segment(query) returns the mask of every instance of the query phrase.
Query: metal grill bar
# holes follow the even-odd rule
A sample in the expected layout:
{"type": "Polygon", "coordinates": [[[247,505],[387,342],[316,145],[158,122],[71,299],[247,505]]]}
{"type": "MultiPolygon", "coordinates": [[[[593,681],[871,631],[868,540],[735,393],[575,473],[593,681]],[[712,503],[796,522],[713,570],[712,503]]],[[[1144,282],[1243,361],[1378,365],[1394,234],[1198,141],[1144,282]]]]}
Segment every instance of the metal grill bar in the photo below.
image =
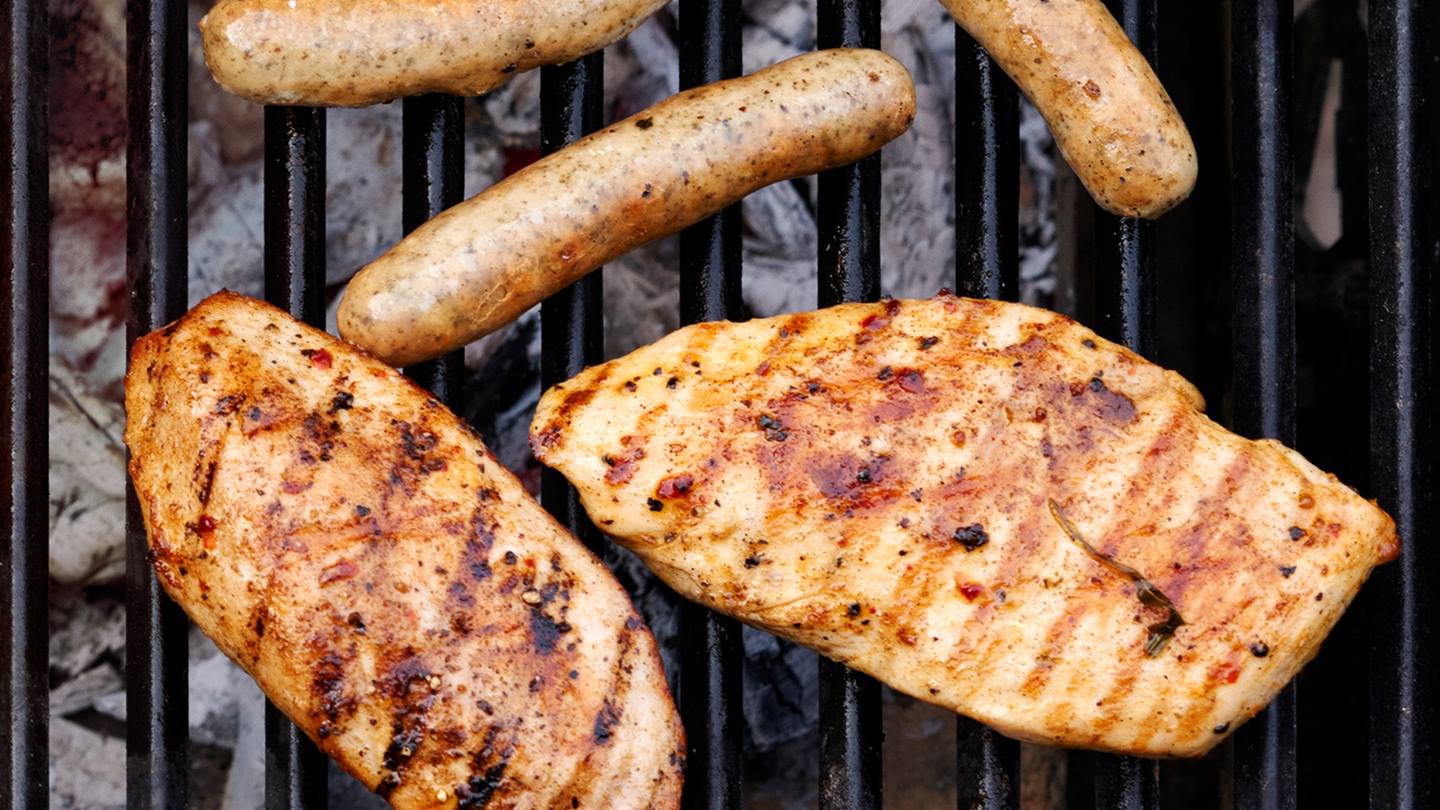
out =
{"type": "MultiPolygon", "coordinates": [[[[680,707],[688,741],[687,774],[683,800],[685,808],[712,810],[741,807],[743,780],[742,744],[744,735],[742,710],[743,660],[742,632],[739,623],[686,600],[682,605],[681,626],[688,643],[682,645],[679,685],[680,707]]],[[[738,320],[742,313],[740,207],[737,203],[709,219],[683,231],[680,236],[680,316],[683,324],[717,320],[738,320]]],[[[680,88],[684,90],[741,74],[740,0],[685,0],[679,7],[680,88]]]]}
{"type": "MultiPolygon", "coordinates": [[[[565,380],[603,359],[603,324],[602,271],[598,269],[547,300],[541,305],[541,385],[543,390],[565,380]]],[[[541,68],[541,151],[548,155],[604,125],[603,53],[596,53],[564,65],[541,68]]],[[[599,554],[601,550],[598,536],[579,504],[578,495],[562,474],[548,468],[542,471],[542,503],[563,524],[599,554]]]]}
{"type": "MultiPolygon", "coordinates": [[[[880,294],[880,157],[878,153],[848,166],[823,173],[819,176],[818,236],[819,307],[827,307],[844,302],[877,300],[880,294]]],[[[820,744],[820,805],[823,810],[879,808],[881,798],[881,751],[883,731],[879,683],[826,658],[819,661],[821,713],[820,744]]],[[[880,47],[880,0],[819,0],[817,7],[817,43],[820,48],[845,47],[880,47]]]]}
{"type": "MultiPolygon", "coordinates": [[[[1230,21],[1232,275],[1235,430],[1244,436],[1276,439],[1288,445],[1295,445],[1295,295],[1293,182],[1290,149],[1289,107],[1291,95],[1291,0],[1247,0],[1227,4],[1230,21]]],[[[1293,681],[1280,692],[1268,709],[1236,732],[1232,748],[1235,805],[1242,810],[1293,810],[1297,802],[1296,737],[1296,693],[1293,681]]]]}
{"type": "MultiPolygon", "coordinates": [[[[464,194],[463,101],[460,97],[433,94],[408,98],[403,101],[402,164],[402,229],[407,234],[444,210],[460,202],[464,194]]],[[[463,411],[464,353],[463,348],[435,360],[420,363],[406,370],[407,375],[431,391],[456,413],[463,411]]]]}
{"type": "Polygon", "coordinates": [[[47,572],[48,479],[38,472],[48,466],[48,434],[46,426],[48,348],[48,178],[47,155],[48,109],[48,33],[44,0],[8,0],[0,14],[0,104],[6,117],[0,128],[0,192],[6,217],[0,224],[0,250],[6,270],[0,278],[0,348],[6,370],[0,374],[0,488],[5,499],[0,521],[6,545],[0,551],[0,647],[6,659],[0,675],[0,712],[4,722],[0,750],[4,773],[0,778],[0,807],[28,810],[46,806],[48,789],[47,572]]]}
{"type": "MultiPolygon", "coordinates": [[[[1124,344],[1142,355],[1153,356],[1154,266],[1153,222],[1101,214],[1097,218],[1097,268],[1095,273],[1097,330],[1104,337],[1124,344]]],[[[1158,763],[1126,757],[1094,756],[1095,807],[1135,810],[1159,807],[1158,763]]],[[[1134,43],[1152,64],[1157,60],[1157,32],[1156,0],[1108,0],[1107,4],[1134,43]]]]}
{"type": "Polygon", "coordinates": [[[1435,739],[1433,596],[1437,572],[1437,550],[1431,541],[1430,464],[1430,290],[1431,258],[1428,161],[1424,101],[1427,59],[1424,20],[1427,0],[1375,0],[1369,4],[1370,133],[1370,240],[1369,277],[1371,309],[1371,472],[1374,495],[1395,520],[1403,544],[1398,562],[1377,569],[1369,588],[1376,620],[1370,622],[1370,806],[1374,808],[1420,808],[1434,806],[1435,739]]]}
{"type": "MultiPolygon", "coordinates": [[[[956,25],[956,122],[955,165],[957,258],[955,285],[959,295],[1016,301],[1018,294],[1018,94],[1014,85],[989,56],[968,34],[956,25]]],[[[966,717],[957,717],[957,807],[963,810],[1002,810],[1019,807],[1019,744],[966,717]]]]}
{"type": "MultiPolygon", "coordinates": [[[[186,6],[182,0],[127,0],[127,110],[129,134],[127,149],[127,273],[129,289],[127,349],[138,337],[182,315],[187,307],[187,39],[186,6]]],[[[127,480],[126,569],[127,805],[132,808],[187,807],[188,721],[187,620],[180,608],[166,597],[150,567],[145,529],[133,488],[127,480]]]]}
{"type": "MultiPolygon", "coordinates": [[[[264,271],[266,300],[313,326],[325,328],[325,170],[326,114],[322,108],[266,107],[264,114],[264,271]]],[[[266,771],[265,800],[269,810],[319,810],[327,805],[326,781],[328,762],[308,737],[267,700],[265,717],[266,771]]]]}

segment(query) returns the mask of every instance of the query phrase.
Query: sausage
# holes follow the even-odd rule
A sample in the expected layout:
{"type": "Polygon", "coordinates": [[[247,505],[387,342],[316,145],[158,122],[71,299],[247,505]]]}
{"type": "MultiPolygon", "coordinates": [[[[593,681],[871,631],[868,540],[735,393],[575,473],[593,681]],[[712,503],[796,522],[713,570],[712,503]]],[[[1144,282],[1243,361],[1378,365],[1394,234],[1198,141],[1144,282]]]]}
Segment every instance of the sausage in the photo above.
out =
{"type": "Polygon", "coordinates": [[[620,254],[694,224],[765,185],[855,162],[907,130],[916,112],[914,89],[907,70],[893,58],[874,50],[842,49],[806,53],[748,76],[689,90],[548,156],[429,221],[353,277],[338,307],[340,334],[393,365],[406,365],[443,355],[509,323],[532,306],[620,254]]]}
{"type": "Polygon", "coordinates": [[[1176,108],[1153,71],[1100,0],[940,0],[958,22],[1011,77],[1048,122],[1063,155],[1100,207],[1120,216],[1156,218],[1188,197],[1197,179],[1197,162],[1194,144],[1176,108]]]}
{"type": "Polygon", "coordinates": [[[513,74],[543,65],[568,62],[618,41],[666,4],[664,0],[455,0],[220,0],[200,22],[206,62],[216,80],[228,91],[257,103],[323,106],[362,106],[427,92],[479,95],[501,84],[513,74]]]}

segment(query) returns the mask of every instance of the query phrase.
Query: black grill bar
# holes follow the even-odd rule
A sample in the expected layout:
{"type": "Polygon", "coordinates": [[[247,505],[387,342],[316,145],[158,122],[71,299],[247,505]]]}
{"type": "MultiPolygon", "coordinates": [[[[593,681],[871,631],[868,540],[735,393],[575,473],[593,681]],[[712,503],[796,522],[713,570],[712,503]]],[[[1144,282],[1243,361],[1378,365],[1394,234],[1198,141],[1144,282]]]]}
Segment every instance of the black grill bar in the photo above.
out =
{"type": "MultiPolygon", "coordinates": [[[[1290,151],[1289,107],[1291,95],[1291,0],[1243,0],[1227,4],[1230,21],[1231,155],[1231,254],[1234,367],[1234,425],[1236,432],[1252,438],[1273,438],[1293,447],[1295,443],[1295,299],[1293,173],[1290,151]]],[[[1296,735],[1296,692],[1294,682],[1286,686],[1264,712],[1236,732],[1232,750],[1235,806],[1241,810],[1293,810],[1297,802],[1296,735]]]]}
{"type": "MultiPolygon", "coordinates": [[[[880,807],[883,726],[879,683],[823,657],[819,663],[821,712],[820,729],[820,807],[824,810],[855,810],[880,807]]],[[[880,294],[880,157],[878,153],[853,164],[820,174],[818,190],[819,306],[826,307],[845,302],[877,300],[880,294]]],[[[880,0],[819,0],[817,10],[817,43],[819,48],[846,47],[880,47],[880,0]]]]}
{"type": "MultiPolygon", "coordinates": [[[[127,273],[129,289],[127,349],[138,337],[182,315],[187,307],[187,9],[183,0],[127,0],[127,109],[129,136],[127,147],[127,273]]],[[[151,569],[144,525],[133,488],[127,480],[126,571],[127,805],[132,808],[187,807],[188,723],[187,618],[165,595],[151,569]]]]}
{"type": "MultiPolygon", "coordinates": [[[[1102,212],[1097,215],[1097,266],[1095,274],[1097,330],[1104,337],[1122,343],[1145,356],[1154,356],[1154,229],[1152,221],[1116,217],[1102,212]]],[[[1128,757],[1096,756],[1094,762],[1095,807],[1134,810],[1159,807],[1158,763],[1128,757]]],[[[1106,0],[1111,11],[1122,24],[1128,36],[1152,64],[1156,63],[1157,29],[1156,0],[1106,0]]]]}
{"type": "Polygon", "coordinates": [[[1371,470],[1373,494],[1395,520],[1403,544],[1399,561],[1377,569],[1369,588],[1373,619],[1366,624],[1371,643],[1370,678],[1369,798],[1371,808],[1421,808],[1434,806],[1435,734],[1433,592],[1437,578],[1437,549],[1431,538],[1430,349],[1431,212],[1424,98],[1429,50],[1423,23],[1428,0],[1372,0],[1369,7],[1370,180],[1369,184],[1371,349],[1371,470]]]}
{"type": "MultiPolygon", "coordinates": [[[[1018,94],[1014,84],[968,34],[956,25],[956,114],[955,165],[957,258],[955,284],[959,295],[1015,301],[1018,295],[1018,94]]],[[[1005,810],[1019,806],[1019,744],[968,718],[957,717],[957,807],[961,810],[1005,810]]]]}
{"type": "MultiPolygon", "coordinates": [[[[266,300],[310,325],[325,328],[325,176],[326,112],[319,108],[270,106],[264,110],[264,271],[266,300]]],[[[326,780],[328,763],[312,741],[267,699],[265,716],[266,770],[265,800],[268,810],[319,810],[327,805],[326,780]]]]}
{"type": "MultiPolygon", "coordinates": [[[[402,199],[402,229],[407,234],[444,210],[460,202],[463,197],[464,166],[463,141],[463,99],[455,96],[428,94],[404,99],[403,104],[402,160],[403,164],[402,199]]],[[[456,413],[463,411],[464,349],[406,369],[406,375],[430,390],[456,413]]]]}
{"type": "Polygon", "coordinates": [[[6,116],[0,130],[0,194],[6,216],[0,224],[0,251],[5,267],[0,286],[0,351],[6,369],[0,375],[0,488],[4,491],[0,520],[6,544],[0,551],[0,647],[6,660],[0,676],[0,711],[4,724],[0,744],[4,772],[0,779],[0,807],[28,810],[46,807],[48,790],[47,569],[48,481],[39,471],[48,467],[47,397],[48,383],[48,75],[48,32],[45,0],[8,0],[0,13],[0,102],[6,116]]]}
{"type": "MultiPolygon", "coordinates": [[[[541,390],[564,381],[603,359],[603,328],[602,271],[598,269],[545,301],[541,307],[541,390]]],[[[603,53],[596,53],[564,65],[541,68],[541,151],[548,155],[604,125],[603,53]]],[[[585,516],[573,487],[557,471],[547,468],[542,471],[542,504],[563,524],[597,552],[601,551],[596,531],[585,516]]]]}
{"type": "MultiPolygon", "coordinates": [[[[686,600],[682,605],[681,626],[686,643],[682,644],[679,685],[680,708],[688,742],[687,773],[682,805],[691,810],[723,810],[741,807],[743,782],[742,635],[739,623],[686,600]]],[[[719,320],[737,320],[742,316],[740,206],[735,203],[721,213],[683,231],[680,236],[680,316],[683,324],[719,320]]],[[[679,7],[679,85],[684,90],[741,74],[740,0],[684,0],[679,7]]]]}

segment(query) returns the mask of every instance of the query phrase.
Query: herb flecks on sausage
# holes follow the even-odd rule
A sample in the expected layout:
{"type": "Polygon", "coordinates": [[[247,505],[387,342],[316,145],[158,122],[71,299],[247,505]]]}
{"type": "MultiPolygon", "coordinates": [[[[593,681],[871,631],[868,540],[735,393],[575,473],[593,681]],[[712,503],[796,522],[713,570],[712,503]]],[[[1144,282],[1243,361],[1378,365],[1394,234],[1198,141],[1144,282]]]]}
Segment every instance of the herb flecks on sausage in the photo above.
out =
{"type": "Polygon", "coordinates": [[[683,92],[546,157],[427,222],[357,274],[344,293],[337,316],[340,334],[393,365],[403,366],[445,354],[513,321],[530,307],[617,256],[700,221],[766,185],[851,163],[876,151],[908,129],[915,115],[914,87],[904,66],[875,49],[836,49],[806,53],[750,75],[683,92]]]}

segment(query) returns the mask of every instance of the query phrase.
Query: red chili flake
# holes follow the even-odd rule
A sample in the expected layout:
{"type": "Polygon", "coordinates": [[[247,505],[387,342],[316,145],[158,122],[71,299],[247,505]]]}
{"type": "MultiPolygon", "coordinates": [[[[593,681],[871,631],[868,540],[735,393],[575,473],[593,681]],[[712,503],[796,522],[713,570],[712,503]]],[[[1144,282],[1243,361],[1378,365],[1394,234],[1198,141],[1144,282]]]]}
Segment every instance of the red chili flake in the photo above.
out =
{"type": "Polygon", "coordinates": [[[1210,680],[1218,682],[1233,683],[1237,682],[1241,671],[1241,666],[1237,663],[1233,661],[1226,661],[1215,666],[1210,672],[1210,680]]]}
{"type": "Polygon", "coordinates": [[[213,517],[207,514],[202,514],[196,522],[196,529],[198,533],[205,535],[213,533],[216,527],[216,522],[213,517]]]}
{"type": "Polygon", "coordinates": [[[339,580],[352,578],[358,574],[358,567],[351,561],[343,559],[322,570],[319,577],[319,585],[324,586],[339,580]]]}
{"type": "Polygon", "coordinates": [[[659,484],[656,491],[657,496],[662,499],[672,499],[685,496],[690,492],[693,484],[693,477],[689,475],[681,475],[663,479],[659,484]]]}
{"type": "Polygon", "coordinates": [[[330,369],[334,358],[328,351],[323,349],[310,349],[302,350],[301,354],[311,360],[312,364],[321,369],[330,369]]]}
{"type": "Polygon", "coordinates": [[[756,375],[763,376],[767,375],[770,369],[770,363],[767,359],[759,365],[756,370],[756,375]]]}
{"type": "Polygon", "coordinates": [[[645,457],[645,452],[643,448],[636,448],[618,457],[604,456],[603,459],[608,467],[605,476],[605,481],[611,485],[619,485],[627,482],[632,478],[636,463],[645,457]]]}
{"type": "Polygon", "coordinates": [[[969,601],[973,601],[984,592],[983,586],[972,582],[960,584],[959,589],[962,595],[969,601]]]}
{"type": "Polygon", "coordinates": [[[908,393],[916,394],[925,393],[926,387],[922,372],[912,369],[908,369],[901,372],[897,377],[899,386],[908,393]]]}
{"type": "Polygon", "coordinates": [[[913,630],[907,627],[897,630],[897,636],[902,643],[913,646],[917,641],[917,637],[913,630]]]}

